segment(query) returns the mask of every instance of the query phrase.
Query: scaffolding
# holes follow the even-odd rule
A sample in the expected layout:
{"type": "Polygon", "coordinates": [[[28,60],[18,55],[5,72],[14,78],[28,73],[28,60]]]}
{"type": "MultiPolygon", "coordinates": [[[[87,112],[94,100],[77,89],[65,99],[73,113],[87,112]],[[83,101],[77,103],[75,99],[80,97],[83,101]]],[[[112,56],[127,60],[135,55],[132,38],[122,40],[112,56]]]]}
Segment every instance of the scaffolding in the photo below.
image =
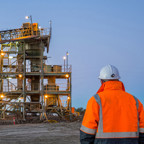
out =
{"type": "Polygon", "coordinates": [[[14,29],[10,30],[0,31],[0,84],[0,118],[4,119],[11,115],[14,115],[21,119],[21,118],[26,119],[30,115],[38,115],[41,119],[46,117],[46,115],[57,113],[60,117],[64,118],[71,115],[71,75],[72,69],[71,65],[64,66],[60,65],[49,65],[45,62],[48,58],[49,47],[51,36],[51,23],[49,28],[39,28],[37,23],[23,23],[22,27],[18,29],[14,29]]]}

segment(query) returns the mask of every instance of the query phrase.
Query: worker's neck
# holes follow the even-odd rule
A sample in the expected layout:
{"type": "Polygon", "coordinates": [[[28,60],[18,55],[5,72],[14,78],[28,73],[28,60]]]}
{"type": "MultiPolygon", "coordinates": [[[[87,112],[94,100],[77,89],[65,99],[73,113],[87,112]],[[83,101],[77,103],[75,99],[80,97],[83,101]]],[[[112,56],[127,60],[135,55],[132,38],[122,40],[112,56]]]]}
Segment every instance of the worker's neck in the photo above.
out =
{"type": "Polygon", "coordinates": [[[102,84],[108,81],[120,81],[117,79],[103,80],[101,79],[101,84],[102,84]]]}

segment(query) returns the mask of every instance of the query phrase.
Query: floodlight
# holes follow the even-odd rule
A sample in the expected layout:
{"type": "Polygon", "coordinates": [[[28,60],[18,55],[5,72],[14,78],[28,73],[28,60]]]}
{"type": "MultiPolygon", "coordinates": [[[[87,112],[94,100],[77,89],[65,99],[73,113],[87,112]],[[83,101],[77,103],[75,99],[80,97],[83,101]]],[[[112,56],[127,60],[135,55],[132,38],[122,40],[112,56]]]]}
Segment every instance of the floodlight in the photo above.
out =
{"type": "Polygon", "coordinates": [[[29,16],[25,16],[25,19],[29,19],[29,16]]]}

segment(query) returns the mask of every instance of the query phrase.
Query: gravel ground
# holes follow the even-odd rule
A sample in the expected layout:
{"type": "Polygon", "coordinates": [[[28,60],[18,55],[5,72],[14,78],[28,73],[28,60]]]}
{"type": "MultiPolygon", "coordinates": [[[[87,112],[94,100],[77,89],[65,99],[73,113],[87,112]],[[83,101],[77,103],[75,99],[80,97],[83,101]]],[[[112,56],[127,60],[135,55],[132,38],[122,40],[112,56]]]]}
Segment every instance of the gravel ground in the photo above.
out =
{"type": "Polygon", "coordinates": [[[28,124],[10,125],[0,125],[0,144],[80,144],[79,139],[79,130],[81,123],[79,122],[75,122],[67,123],[62,122],[60,123],[50,123],[32,124],[28,124]]]}

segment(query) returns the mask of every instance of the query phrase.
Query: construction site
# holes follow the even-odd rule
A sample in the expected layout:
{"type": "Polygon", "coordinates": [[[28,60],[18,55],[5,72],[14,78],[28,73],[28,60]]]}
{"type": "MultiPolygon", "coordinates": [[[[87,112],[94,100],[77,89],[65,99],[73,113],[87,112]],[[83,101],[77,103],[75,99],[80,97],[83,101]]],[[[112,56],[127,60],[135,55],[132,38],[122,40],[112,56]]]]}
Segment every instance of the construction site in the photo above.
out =
{"type": "Polygon", "coordinates": [[[64,59],[64,65],[48,65],[47,63],[52,30],[51,21],[48,28],[41,28],[37,23],[32,23],[32,17],[25,17],[31,20],[31,22],[24,23],[19,27],[21,28],[0,31],[0,86],[0,119],[9,119],[14,118],[18,120],[20,119],[26,120],[34,116],[39,118],[40,120],[47,119],[48,116],[56,115],[63,119],[71,119],[71,89],[72,85],[71,80],[72,66],[68,64],[68,51],[64,59]]]}
{"type": "Polygon", "coordinates": [[[28,0],[22,1],[16,0],[10,1],[1,1],[0,15],[1,19],[0,26],[0,144],[89,144],[144,144],[144,89],[143,91],[144,68],[143,64],[144,60],[144,43],[143,39],[144,27],[144,21],[143,17],[144,11],[144,0],[136,1],[126,0],[116,1],[115,0],[109,1],[88,1],[84,0],[76,1],[70,1],[66,0],[58,1],[38,0],[32,1],[28,0]]]}
{"type": "Polygon", "coordinates": [[[63,65],[48,65],[48,59],[49,47],[51,38],[52,30],[51,20],[48,28],[41,28],[37,23],[32,23],[32,16],[27,17],[25,18],[30,20],[30,22],[24,23],[19,28],[0,31],[0,99],[0,125],[1,129],[0,134],[0,143],[5,144],[10,144],[31,143],[40,144],[50,143],[48,144],[61,143],[65,144],[68,143],[78,143],[79,139],[79,131],[80,123],[75,122],[69,123],[75,119],[79,113],[75,113],[72,107],[71,103],[72,95],[71,97],[72,89],[72,66],[68,64],[68,58],[69,54],[67,51],[65,56],[63,57],[64,63],[63,65]],[[74,132],[70,130],[73,128],[74,132]]]}

